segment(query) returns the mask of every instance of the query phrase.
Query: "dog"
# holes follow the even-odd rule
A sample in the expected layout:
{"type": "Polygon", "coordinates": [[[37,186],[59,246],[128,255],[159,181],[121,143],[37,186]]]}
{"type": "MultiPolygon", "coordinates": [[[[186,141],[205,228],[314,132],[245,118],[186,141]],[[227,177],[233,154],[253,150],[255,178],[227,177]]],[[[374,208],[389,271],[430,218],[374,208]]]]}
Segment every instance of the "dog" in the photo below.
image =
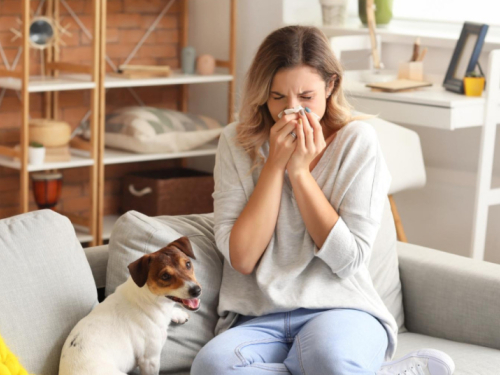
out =
{"type": "Polygon", "coordinates": [[[143,256],[129,265],[130,277],[73,328],[66,340],[62,350],[59,371],[59,375],[125,375],[139,366],[141,375],[159,374],[161,350],[167,340],[167,329],[171,321],[183,325],[189,318],[188,313],[175,305],[180,304],[189,311],[197,311],[200,306],[201,287],[196,279],[190,258],[195,259],[191,245],[187,237],[182,237],[155,252],[143,256]]]}

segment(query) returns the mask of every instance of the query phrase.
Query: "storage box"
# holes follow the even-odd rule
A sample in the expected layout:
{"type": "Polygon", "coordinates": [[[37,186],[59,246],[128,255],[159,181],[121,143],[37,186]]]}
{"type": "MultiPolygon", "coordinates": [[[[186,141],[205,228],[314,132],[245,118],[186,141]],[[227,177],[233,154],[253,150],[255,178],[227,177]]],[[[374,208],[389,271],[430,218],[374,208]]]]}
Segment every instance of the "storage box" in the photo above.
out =
{"type": "Polygon", "coordinates": [[[213,212],[213,201],[212,194],[214,190],[214,180],[212,174],[185,168],[168,168],[168,169],[135,173],[125,176],[123,181],[122,208],[123,212],[135,210],[149,216],[168,215],[180,215],[206,213],[213,212]]]}

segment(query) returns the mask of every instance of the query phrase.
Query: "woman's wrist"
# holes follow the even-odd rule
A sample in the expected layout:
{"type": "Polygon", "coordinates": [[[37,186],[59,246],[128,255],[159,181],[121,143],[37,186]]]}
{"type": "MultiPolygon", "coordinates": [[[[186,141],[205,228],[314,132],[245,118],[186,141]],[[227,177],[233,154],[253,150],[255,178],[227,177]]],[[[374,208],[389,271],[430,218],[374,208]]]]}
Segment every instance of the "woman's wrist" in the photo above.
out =
{"type": "Polygon", "coordinates": [[[294,168],[292,169],[288,169],[288,174],[289,178],[292,183],[293,184],[295,180],[296,181],[305,177],[306,177],[311,174],[309,168],[294,168]]]}
{"type": "Polygon", "coordinates": [[[280,166],[279,164],[275,163],[270,159],[267,159],[264,165],[263,169],[269,170],[271,172],[275,173],[279,173],[284,174],[286,167],[287,166],[280,166]]]}

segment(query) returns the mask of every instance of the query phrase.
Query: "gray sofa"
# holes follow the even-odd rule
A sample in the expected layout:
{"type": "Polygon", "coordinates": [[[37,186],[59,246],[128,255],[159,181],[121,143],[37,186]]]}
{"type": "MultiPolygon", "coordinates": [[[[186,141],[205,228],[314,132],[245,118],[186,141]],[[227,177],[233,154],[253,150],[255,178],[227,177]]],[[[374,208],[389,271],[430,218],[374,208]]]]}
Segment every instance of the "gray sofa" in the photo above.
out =
{"type": "MultiPolygon", "coordinates": [[[[213,336],[220,264],[223,259],[214,252],[211,214],[163,217],[163,221],[147,221],[144,216],[127,214],[122,217],[115,227],[122,232],[110,245],[114,247],[110,254],[107,246],[82,249],[68,219],[49,210],[40,210],[0,221],[0,334],[30,373],[42,375],[56,374],[62,345],[72,327],[97,304],[97,289],[109,284],[110,267],[108,259],[116,264],[129,262],[120,253],[118,239],[148,251],[181,235],[187,235],[193,244],[198,259],[194,269],[204,288],[204,309],[184,326],[172,327],[168,343],[169,347],[162,374],[189,374],[186,366],[203,344],[213,336]],[[132,216],[138,231],[148,233],[146,241],[131,233],[123,233],[123,227],[132,216]]],[[[398,242],[397,246],[404,307],[404,323],[408,331],[399,334],[396,358],[416,349],[427,347],[443,350],[455,360],[457,375],[500,374],[500,265],[475,260],[419,246],[398,242]]]]}
{"type": "MultiPolygon", "coordinates": [[[[109,245],[83,250],[68,219],[49,210],[40,210],[6,219],[0,221],[0,334],[30,373],[45,375],[57,374],[62,345],[73,326],[98,304],[96,288],[105,288],[107,296],[128,277],[127,265],[144,254],[155,251],[183,235],[189,238],[196,256],[193,262],[197,278],[203,288],[201,309],[192,314],[188,324],[169,327],[167,341],[162,351],[161,374],[187,375],[196,353],[214,336],[218,317],[217,308],[223,258],[216,246],[213,231],[213,214],[148,217],[132,210],[121,217],[114,226],[109,245]]],[[[477,261],[427,248],[396,241],[394,218],[387,200],[381,227],[373,248],[369,268],[376,290],[398,323],[399,331],[396,359],[415,349],[428,347],[443,350],[455,360],[457,375],[487,375],[500,374],[500,265],[477,261]]],[[[425,168],[418,134],[395,124],[375,118],[366,121],[374,126],[392,177],[389,195],[424,186],[426,181],[425,168]]]]}

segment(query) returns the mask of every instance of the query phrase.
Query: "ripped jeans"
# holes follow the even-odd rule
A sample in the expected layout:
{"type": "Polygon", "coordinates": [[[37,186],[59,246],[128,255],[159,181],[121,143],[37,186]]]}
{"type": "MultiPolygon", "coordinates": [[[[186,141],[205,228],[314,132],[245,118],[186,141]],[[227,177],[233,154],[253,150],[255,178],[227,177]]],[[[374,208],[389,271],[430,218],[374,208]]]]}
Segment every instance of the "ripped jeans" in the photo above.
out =
{"type": "Polygon", "coordinates": [[[259,317],[241,316],[233,327],[210,340],[196,356],[191,369],[191,375],[224,375],[228,374],[257,375],[285,374],[302,375],[326,375],[330,374],[341,375],[374,375],[379,369],[383,362],[388,343],[387,331],[376,318],[365,312],[353,309],[326,309],[315,310],[301,308],[290,312],[269,314],[259,317]]]}

